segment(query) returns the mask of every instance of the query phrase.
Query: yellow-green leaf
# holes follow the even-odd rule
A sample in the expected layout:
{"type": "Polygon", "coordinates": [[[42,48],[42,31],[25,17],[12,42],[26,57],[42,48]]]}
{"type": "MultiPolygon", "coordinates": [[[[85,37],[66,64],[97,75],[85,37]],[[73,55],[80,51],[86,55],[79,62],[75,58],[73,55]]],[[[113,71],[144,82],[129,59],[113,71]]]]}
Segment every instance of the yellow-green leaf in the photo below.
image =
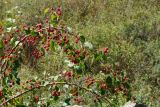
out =
{"type": "Polygon", "coordinates": [[[49,9],[50,8],[46,8],[44,11],[45,14],[48,13],[49,9]]]}
{"type": "Polygon", "coordinates": [[[4,46],[2,39],[0,39],[0,48],[1,50],[4,46]]]}

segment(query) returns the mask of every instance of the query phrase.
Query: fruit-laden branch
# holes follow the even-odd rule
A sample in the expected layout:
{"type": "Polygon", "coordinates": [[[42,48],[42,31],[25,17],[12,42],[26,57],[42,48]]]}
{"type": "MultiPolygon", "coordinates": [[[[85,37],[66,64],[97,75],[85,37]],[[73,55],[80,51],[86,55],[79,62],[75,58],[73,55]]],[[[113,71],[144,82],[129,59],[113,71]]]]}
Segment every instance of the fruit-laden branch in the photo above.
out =
{"type": "Polygon", "coordinates": [[[3,101],[3,102],[0,106],[2,106],[6,104],[14,99],[15,99],[33,90],[38,88],[38,89],[42,87],[53,86],[51,85],[65,84],[72,86],[75,86],[88,92],[96,96],[96,99],[98,97],[102,100],[104,100],[109,103],[112,104],[110,100],[107,98],[98,94],[91,90],[86,88],[73,83],[63,82],[52,82],[54,83],[49,83],[45,85],[41,85],[37,86],[34,87],[19,94],[11,97],[10,99],[3,101]]]}
{"type": "MultiPolygon", "coordinates": [[[[19,45],[20,43],[23,42],[28,36],[26,36],[16,44],[16,46],[12,48],[12,50],[10,52],[7,56],[10,56],[19,45]]],[[[1,73],[3,73],[3,71],[5,71],[7,67],[8,63],[9,60],[5,60],[4,63],[2,65],[0,70],[1,73]],[[5,66],[6,65],[6,66],[5,66]],[[4,68],[5,67],[5,68],[4,68]]]]}

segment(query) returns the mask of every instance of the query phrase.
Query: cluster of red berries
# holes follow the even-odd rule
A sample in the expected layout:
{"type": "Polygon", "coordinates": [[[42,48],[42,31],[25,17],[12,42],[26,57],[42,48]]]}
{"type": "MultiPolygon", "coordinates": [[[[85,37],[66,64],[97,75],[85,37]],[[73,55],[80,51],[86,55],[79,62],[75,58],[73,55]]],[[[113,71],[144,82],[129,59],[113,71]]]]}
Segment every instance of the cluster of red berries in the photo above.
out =
{"type": "MultiPolygon", "coordinates": [[[[12,59],[13,57],[12,53],[11,55],[6,56],[8,55],[4,56],[6,55],[0,57],[3,59],[7,59],[6,58],[12,59]]],[[[9,53],[11,51],[6,51],[6,53],[9,53]]],[[[14,58],[18,57],[16,56],[15,54],[14,58]]]]}
{"type": "Polygon", "coordinates": [[[35,87],[39,88],[41,84],[41,82],[40,81],[36,81],[34,84],[34,88],[35,87]]]}
{"type": "Polygon", "coordinates": [[[63,15],[62,14],[62,8],[60,7],[59,6],[56,10],[56,14],[59,16],[63,15]]]}
{"type": "Polygon", "coordinates": [[[41,85],[41,81],[37,81],[35,82],[32,80],[27,80],[26,82],[22,83],[22,85],[23,87],[28,89],[37,88],[39,89],[41,85]],[[26,83],[28,84],[30,85],[26,85],[26,83]]]}
{"type": "Polygon", "coordinates": [[[67,56],[70,61],[74,64],[78,64],[79,62],[80,57],[81,59],[81,60],[87,56],[88,54],[86,50],[85,49],[81,50],[77,49],[79,50],[73,49],[71,53],[71,54],[70,54],[67,56]],[[75,54],[72,54],[73,52],[75,54]]]}
{"type": "Polygon", "coordinates": [[[32,82],[31,78],[30,80],[27,80],[26,83],[28,83],[32,82]]]}
{"type": "Polygon", "coordinates": [[[3,92],[4,91],[0,90],[0,99],[3,95],[3,92]]]}
{"type": "Polygon", "coordinates": [[[56,90],[55,89],[52,93],[52,96],[60,96],[60,92],[56,90]]]}
{"type": "Polygon", "coordinates": [[[43,33],[42,24],[41,23],[36,25],[37,30],[38,31],[36,32],[43,33]]]}
{"type": "Polygon", "coordinates": [[[103,50],[104,54],[108,53],[108,49],[109,50],[106,46],[103,50]]]}
{"type": "Polygon", "coordinates": [[[37,104],[39,100],[39,96],[35,96],[34,99],[37,104]]]}
{"type": "Polygon", "coordinates": [[[10,40],[4,39],[3,42],[6,46],[7,45],[9,41],[10,40]]]}
{"type": "Polygon", "coordinates": [[[38,29],[42,29],[42,24],[40,23],[36,25],[37,30],[38,29]]]}
{"type": "Polygon", "coordinates": [[[74,101],[79,104],[82,102],[84,102],[84,100],[80,97],[76,97],[75,99],[74,97],[74,101]]]}
{"type": "Polygon", "coordinates": [[[63,42],[64,40],[65,44],[68,44],[69,42],[69,40],[67,36],[64,36],[63,42]]]}
{"type": "Polygon", "coordinates": [[[41,51],[37,50],[33,50],[31,54],[33,57],[34,55],[34,58],[38,59],[42,57],[43,55],[43,53],[41,51]]]}
{"type": "Polygon", "coordinates": [[[56,31],[57,32],[55,28],[51,27],[47,27],[49,28],[46,28],[48,33],[52,33],[52,34],[56,35],[56,31]]]}
{"type": "Polygon", "coordinates": [[[103,82],[100,86],[100,88],[104,90],[107,89],[107,85],[104,83],[103,82]]]}
{"type": "Polygon", "coordinates": [[[78,56],[80,54],[80,50],[76,50],[75,52],[78,56]]]}
{"type": "Polygon", "coordinates": [[[78,44],[80,40],[80,37],[76,36],[75,41],[76,44],[78,44]]]}
{"type": "Polygon", "coordinates": [[[46,17],[45,22],[47,25],[49,23],[49,19],[50,18],[46,17]]]}
{"type": "Polygon", "coordinates": [[[64,75],[66,79],[66,80],[70,80],[73,76],[73,72],[69,71],[68,71],[64,73],[64,75]]]}
{"type": "Polygon", "coordinates": [[[29,46],[36,46],[37,44],[38,37],[28,36],[25,40],[24,42],[23,40],[23,43],[28,45],[29,46]]]}
{"type": "Polygon", "coordinates": [[[45,45],[44,46],[45,50],[48,51],[50,46],[50,41],[53,39],[50,37],[48,37],[45,45]]]}
{"type": "Polygon", "coordinates": [[[64,36],[63,38],[62,34],[59,34],[53,38],[55,39],[53,40],[57,40],[57,44],[63,47],[67,44],[69,43],[69,38],[68,40],[67,36],[64,36]],[[63,44],[63,45],[62,46],[62,44],[63,44]]]}

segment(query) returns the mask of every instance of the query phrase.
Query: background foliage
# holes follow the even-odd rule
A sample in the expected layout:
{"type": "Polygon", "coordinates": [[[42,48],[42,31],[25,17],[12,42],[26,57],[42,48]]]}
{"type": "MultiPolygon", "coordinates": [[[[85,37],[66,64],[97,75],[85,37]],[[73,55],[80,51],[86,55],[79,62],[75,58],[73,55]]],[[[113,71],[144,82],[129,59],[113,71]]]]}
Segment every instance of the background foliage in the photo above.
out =
{"type": "MultiPolygon", "coordinates": [[[[40,18],[43,17],[43,13],[45,8],[53,6],[62,5],[63,11],[63,16],[64,22],[60,22],[70,26],[74,31],[79,32],[85,36],[88,40],[92,42],[94,48],[108,46],[110,50],[109,49],[108,61],[113,64],[117,65],[121,65],[122,68],[126,70],[132,80],[132,92],[135,97],[137,102],[145,103],[152,107],[158,107],[160,104],[160,91],[158,90],[160,87],[160,29],[160,4],[159,0],[68,0],[64,1],[54,0],[0,0],[0,12],[1,10],[0,19],[0,25],[10,26],[11,25],[4,20],[9,17],[17,20],[14,24],[16,26],[20,23],[26,23],[30,25],[34,25],[36,23],[41,22],[40,18]]],[[[30,68],[24,64],[19,68],[20,76],[24,77],[24,80],[28,78],[43,77],[45,72],[48,75],[57,73],[65,68],[63,61],[59,60],[64,56],[61,54],[55,54],[49,53],[37,64],[35,68],[30,68]],[[45,64],[42,62],[46,62],[45,64]]],[[[119,96],[120,98],[116,105],[122,105],[125,100],[123,97],[119,96]]],[[[100,72],[100,70],[96,72],[100,72]]],[[[101,76],[100,74],[97,76],[101,76]]]]}

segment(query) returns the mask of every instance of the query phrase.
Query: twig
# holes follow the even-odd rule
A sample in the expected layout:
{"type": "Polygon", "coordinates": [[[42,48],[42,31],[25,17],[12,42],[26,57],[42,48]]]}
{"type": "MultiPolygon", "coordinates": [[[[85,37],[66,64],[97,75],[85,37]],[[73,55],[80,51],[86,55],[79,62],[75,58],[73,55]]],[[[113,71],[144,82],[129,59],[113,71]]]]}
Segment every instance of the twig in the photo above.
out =
{"type": "MultiPolygon", "coordinates": [[[[86,88],[73,83],[63,82],[54,82],[55,85],[60,84],[66,84],[71,86],[75,86],[80,88],[88,92],[101,98],[105,100],[109,103],[112,104],[110,100],[109,99],[98,94],[93,91],[86,88]]],[[[47,87],[48,86],[53,85],[53,83],[49,83],[46,85],[42,85],[36,86],[19,94],[15,96],[14,96],[7,100],[3,102],[0,106],[2,106],[7,103],[25,94],[35,89],[43,87],[47,87]]]]}

